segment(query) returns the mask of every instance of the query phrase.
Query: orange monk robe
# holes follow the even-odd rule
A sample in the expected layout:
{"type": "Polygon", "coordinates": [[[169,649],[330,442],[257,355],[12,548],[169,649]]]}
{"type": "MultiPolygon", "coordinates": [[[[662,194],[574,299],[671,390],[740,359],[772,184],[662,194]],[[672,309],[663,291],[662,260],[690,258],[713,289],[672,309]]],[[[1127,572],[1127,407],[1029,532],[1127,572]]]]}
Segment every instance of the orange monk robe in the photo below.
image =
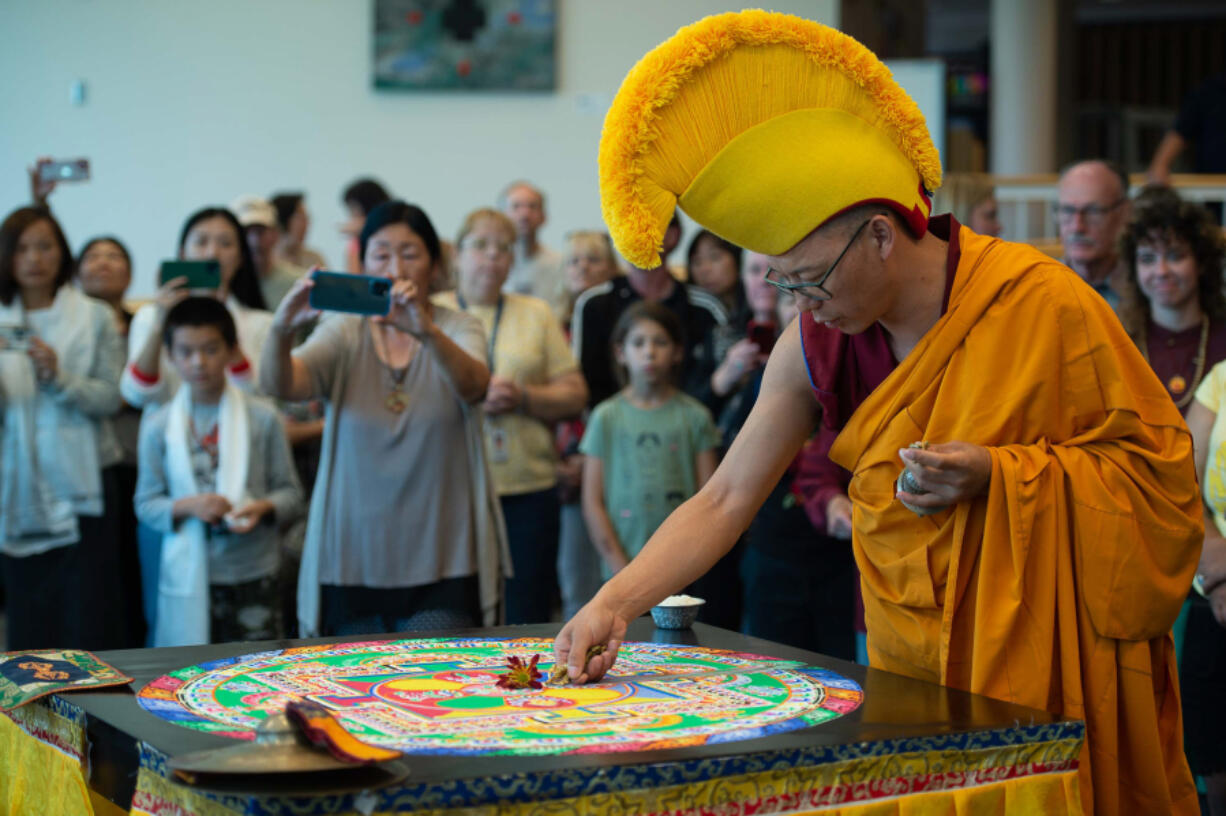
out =
{"type": "Polygon", "coordinates": [[[1197,813],[1196,791],[1185,759],[1171,627],[1189,588],[1202,540],[1201,505],[1193,467],[1191,439],[1178,411],[1105,302],[1069,270],[1031,248],[976,235],[962,227],[960,257],[947,311],[907,357],[855,411],[830,450],[832,460],[853,472],[854,549],[862,575],[870,661],[875,667],[1086,720],[1087,744],[1081,755],[1080,790],[1087,814],[1197,813]],[[894,498],[900,450],[917,440],[977,442],[991,452],[992,470],[988,495],[925,518],[915,515],[894,498]]]}

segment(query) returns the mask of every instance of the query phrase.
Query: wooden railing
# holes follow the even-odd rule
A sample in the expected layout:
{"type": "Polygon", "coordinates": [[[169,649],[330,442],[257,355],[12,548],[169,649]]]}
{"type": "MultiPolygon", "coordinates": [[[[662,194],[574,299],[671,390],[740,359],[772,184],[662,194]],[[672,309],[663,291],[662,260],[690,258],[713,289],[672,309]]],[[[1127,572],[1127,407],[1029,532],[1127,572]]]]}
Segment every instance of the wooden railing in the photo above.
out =
{"type": "MultiPolygon", "coordinates": [[[[1057,200],[1058,174],[1037,174],[1021,176],[997,176],[993,178],[1004,238],[1041,245],[1059,244],[1054,210],[1057,200]]],[[[1171,185],[1186,199],[1203,202],[1226,202],[1226,175],[1202,175],[1186,174],[1172,176],[1171,185]]],[[[1130,178],[1132,184],[1131,191],[1134,196],[1148,181],[1144,174],[1133,174],[1130,178]]]]}

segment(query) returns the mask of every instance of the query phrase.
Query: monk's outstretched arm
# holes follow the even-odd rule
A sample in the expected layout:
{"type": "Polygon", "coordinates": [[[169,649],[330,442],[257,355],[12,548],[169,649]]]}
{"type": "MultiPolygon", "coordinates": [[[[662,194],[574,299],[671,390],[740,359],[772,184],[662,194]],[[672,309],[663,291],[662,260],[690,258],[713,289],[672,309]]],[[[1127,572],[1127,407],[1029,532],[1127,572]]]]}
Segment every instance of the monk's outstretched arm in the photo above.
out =
{"type": "Polygon", "coordinates": [[[678,508],[661,526],[630,564],[605,584],[596,597],[562,630],[555,643],[556,658],[563,661],[572,653],[571,677],[596,680],[611,666],[627,623],[704,573],[735,544],[816,425],[820,410],[813,396],[801,348],[798,322],[792,323],[771,354],[757,403],[721,465],[698,493],[678,508]],[[599,643],[609,646],[605,654],[593,659],[591,673],[580,666],[589,646],[599,643]]]}

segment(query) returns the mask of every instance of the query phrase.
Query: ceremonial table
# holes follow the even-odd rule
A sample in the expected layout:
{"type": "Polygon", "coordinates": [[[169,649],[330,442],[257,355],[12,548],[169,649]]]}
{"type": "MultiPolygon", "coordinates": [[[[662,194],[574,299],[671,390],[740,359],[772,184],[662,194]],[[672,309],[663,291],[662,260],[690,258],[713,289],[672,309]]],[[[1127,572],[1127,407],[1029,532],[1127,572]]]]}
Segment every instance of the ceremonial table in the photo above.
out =
{"type": "MultiPolygon", "coordinates": [[[[797,693],[732,674],[690,674],[689,686],[704,685],[706,697],[682,698],[671,686],[642,682],[639,696],[622,703],[630,717],[668,696],[690,709],[656,720],[654,743],[641,733],[622,745],[617,733],[562,753],[548,753],[521,729],[507,756],[461,739],[399,760],[408,775],[386,786],[387,777],[350,772],[342,786],[326,774],[289,786],[271,775],[255,775],[229,787],[193,788],[178,782],[167,768],[168,760],[191,752],[234,745],[240,741],[202,729],[215,727],[201,719],[187,727],[150,712],[175,697],[185,666],[227,666],[227,658],[255,653],[328,655],[327,643],[343,654],[359,642],[397,640],[387,635],[103,652],[99,657],[135,679],[131,686],[59,695],[27,705],[0,720],[0,793],[25,784],[29,803],[37,801],[39,787],[64,791],[42,802],[46,813],[89,812],[72,804],[85,796],[98,813],[126,811],[155,814],[372,814],[413,811],[445,816],[519,816],[523,814],[711,814],[792,813],[889,814],[1038,812],[1078,814],[1077,759],[1084,736],[1084,723],[841,661],[700,624],[681,632],[659,630],[646,617],[632,623],[626,638],[653,655],[715,650],[735,660],[799,661],[807,672],[794,688],[816,688],[810,713],[781,725],[757,725],[770,706],[745,705],[744,715],[714,712],[736,694],[783,700],[797,693]]],[[[517,645],[555,636],[557,624],[418,634],[462,644],[472,639],[511,639],[517,645]]],[[[548,727],[582,728],[573,719],[591,697],[537,718],[548,727]]],[[[422,679],[390,681],[405,707],[422,709],[422,679]]],[[[367,698],[356,692],[336,705],[358,707],[367,698]]]]}

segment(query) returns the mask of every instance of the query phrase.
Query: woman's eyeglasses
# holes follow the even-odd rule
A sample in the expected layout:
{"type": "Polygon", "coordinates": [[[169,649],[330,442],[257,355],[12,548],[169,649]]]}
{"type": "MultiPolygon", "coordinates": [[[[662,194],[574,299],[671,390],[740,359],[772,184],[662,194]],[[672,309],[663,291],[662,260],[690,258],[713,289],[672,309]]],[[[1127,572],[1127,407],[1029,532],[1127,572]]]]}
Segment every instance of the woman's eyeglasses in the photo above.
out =
{"type": "Polygon", "coordinates": [[[460,245],[462,249],[470,249],[479,253],[483,253],[493,250],[499,255],[511,254],[513,250],[513,244],[509,242],[490,239],[479,237],[471,237],[463,240],[460,245]]]}

